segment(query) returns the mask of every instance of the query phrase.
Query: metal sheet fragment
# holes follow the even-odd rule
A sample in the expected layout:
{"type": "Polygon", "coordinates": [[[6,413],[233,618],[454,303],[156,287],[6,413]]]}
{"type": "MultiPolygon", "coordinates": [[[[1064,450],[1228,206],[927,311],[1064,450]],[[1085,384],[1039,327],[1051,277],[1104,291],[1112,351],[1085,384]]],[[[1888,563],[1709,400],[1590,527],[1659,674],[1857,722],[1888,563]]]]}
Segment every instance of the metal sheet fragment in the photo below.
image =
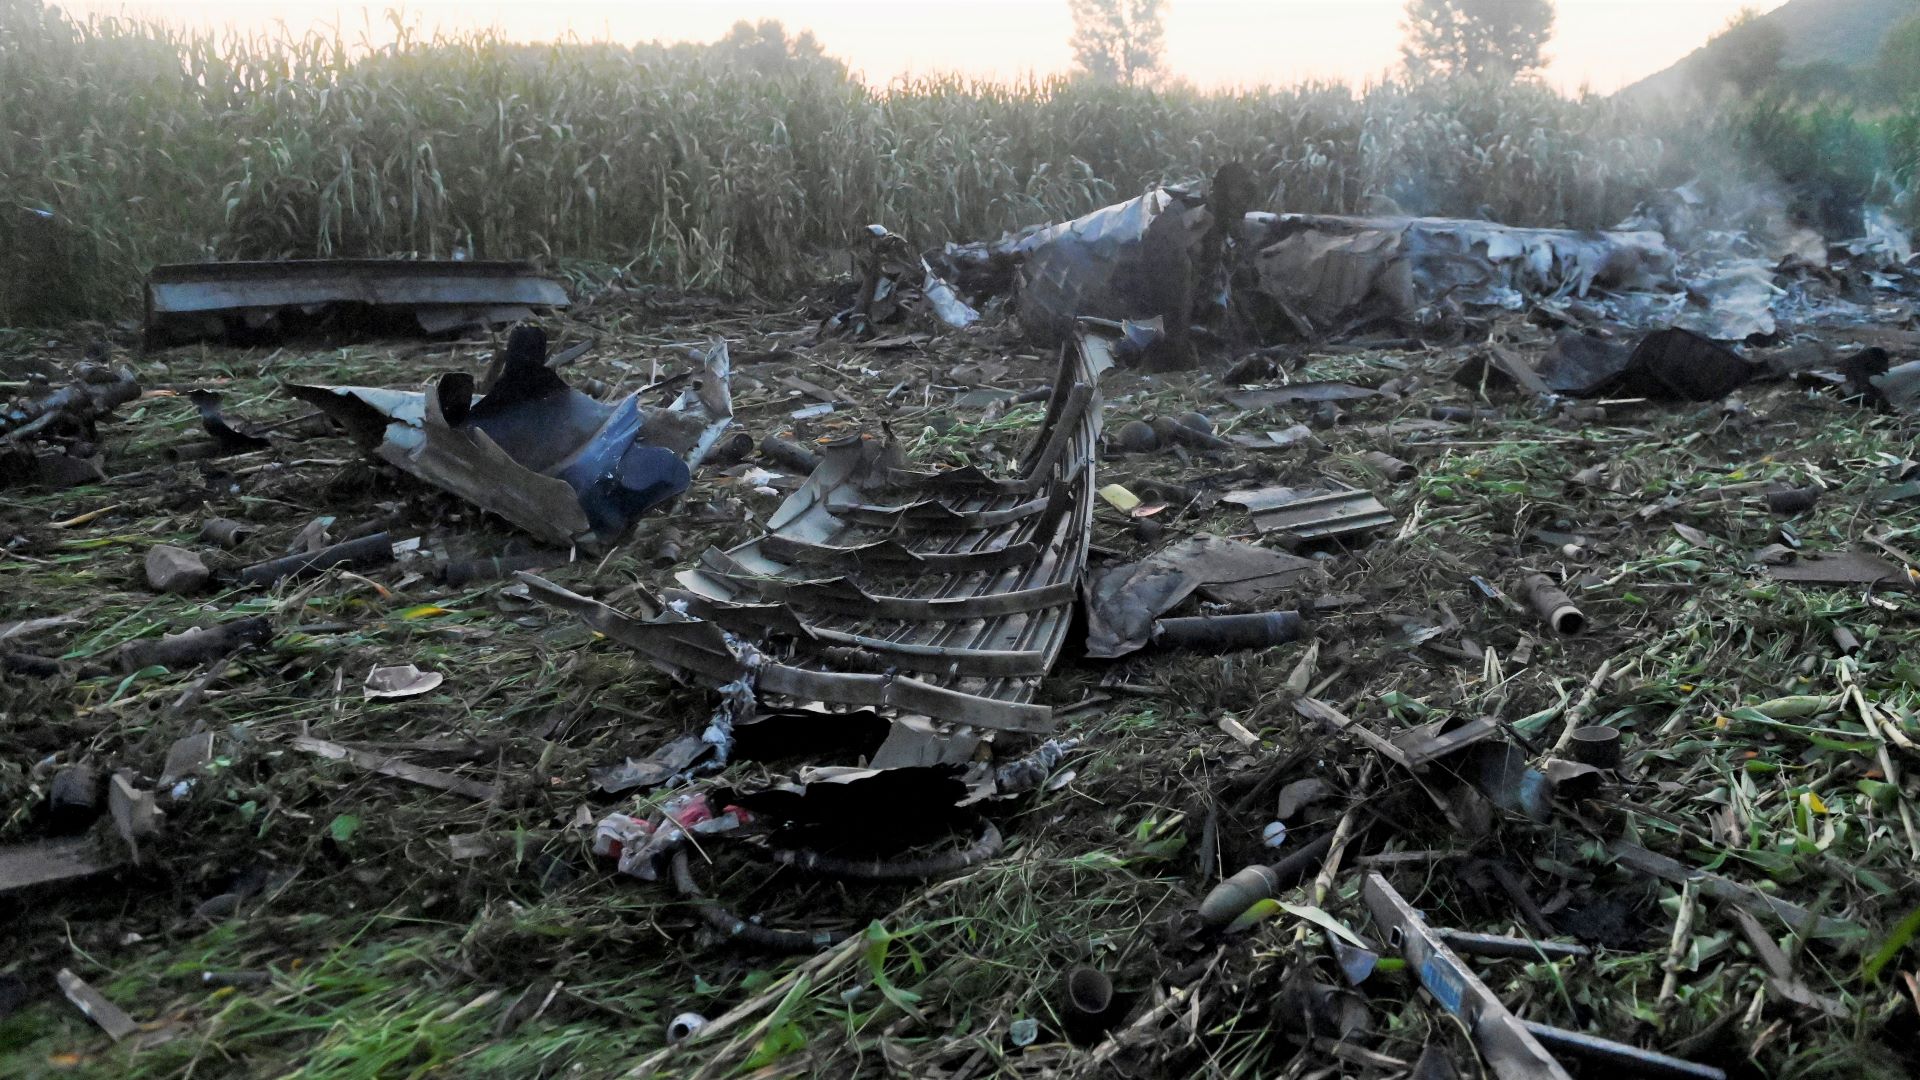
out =
{"type": "Polygon", "coordinates": [[[149,344],[168,344],[209,338],[266,336],[303,326],[332,325],[355,320],[381,328],[398,328],[409,323],[419,332],[439,334],[469,326],[497,325],[525,318],[536,308],[565,308],[569,302],[562,285],[523,263],[504,261],[337,259],[178,264],[155,266],[146,283],[145,331],[149,344]]]}
{"type": "Polygon", "coordinates": [[[288,392],[317,407],[342,424],[358,444],[396,467],[503,517],[543,541],[556,546],[604,546],[619,539],[639,515],[686,490],[692,474],[731,423],[730,364],[724,342],[715,342],[703,358],[704,370],[667,409],[642,406],[637,392],[609,405],[571,388],[546,363],[546,338],[538,328],[522,326],[510,336],[503,370],[483,398],[475,399],[473,377],[461,372],[442,376],[425,393],[350,386],[287,386],[288,392]]]}
{"type": "Polygon", "coordinates": [[[893,725],[875,763],[930,765],[965,761],[984,731],[1046,732],[1051,710],[1029,703],[1039,679],[1050,669],[1065,643],[1088,544],[1100,419],[1097,379],[1113,362],[1110,342],[1083,332],[1064,349],[1048,412],[1022,468],[1012,477],[992,477],[974,468],[934,474],[907,469],[897,446],[871,439],[847,439],[828,447],[808,481],[770,516],[768,534],[725,552],[708,551],[665,601],[646,598],[636,617],[525,574],[534,597],[575,614],[612,639],[633,648],[674,675],[718,687],[750,677],[765,711],[820,705],[881,712],[893,725]],[[733,643],[752,641],[757,654],[750,671],[733,643]]]}
{"type": "Polygon", "coordinates": [[[1253,515],[1256,528],[1263,533],[1286,533],[1307,541],[1338,538],[1364,534],[1393,524],[1396,519],[1377,498],[1364,490],[1352,489],[1323,492],[1283,488],[1268,488],[1232,493],[1222,497],[1222,501],[1241,505],[1253,515]]]}
{"type": "Polygon", "coordinates": [[[1314,561],[1236,541],[1203,535],[1175,544],[1139,562],[1105,570],[1087,586],[1088,656],[1111,659],[1143,648],[1153,635],[1154,620],[1199,590],[1211,593],[1215,598],[1250,605],[1276,593],[1325,581],[1325,571],[1314,561]]]}
{"type": "Polygon", "coordinates": [[[1670,290],[1674,283],[1675,256],[1659,233],[1521,229],[1483,221],[1430,218],[1362,218],[1292,214],[1249,213],[1239,227],[1239,240],[1247,247],[1254,287],[1246,292],[1266,303],[1263,322],[1308,338],[1334,336],[1377,324],[1417,326],[1436,317],[1441,306],[1517,311],[1540,299],[1607,291],[1670,290]]]}

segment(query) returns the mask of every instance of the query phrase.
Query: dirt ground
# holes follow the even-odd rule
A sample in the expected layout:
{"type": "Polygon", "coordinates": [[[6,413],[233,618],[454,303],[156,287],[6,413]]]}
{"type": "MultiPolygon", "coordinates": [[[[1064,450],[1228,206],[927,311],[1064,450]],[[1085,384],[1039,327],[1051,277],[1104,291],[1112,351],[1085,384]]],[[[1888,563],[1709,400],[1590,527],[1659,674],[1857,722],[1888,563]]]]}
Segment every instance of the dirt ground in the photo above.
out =
{"type": "MultiPolygon", "coordinates": [[[[702,888],[773,926],[857,932],[819,956],[777,957],[720,943],[669,886],[621,877],[589,851],[595,819],[672,793],[601,794],[588,774],[703,726],[715,703],[501,579],[450,587],[436,564],[530,546],[506,524],[361,456],[344,436],[276,434],[269,449],[212,459],[187,389],[219,390],[227,417],[258,429],[303,415],[282,381],[417,387],[443,371],[484,371],[498,342],[188,346],[141,355],[129,327],[80,326],[65,332],[0,332],[8,393],[25,393],[34,365],[65,369],[101,339],[138,373],[146,394],[101,424],[109,482],[64,490],[0,492],[0,622],[58,618],[0,646],[59,661],[58,675],[5,674],[0,687],[0,844],[46,839],[51,778],[83,761],[152,787],[176,739],[212,732],[212,758],[133,853],[106,818],[86,827],[108,872],[82,883],[0,895],[0,1074],[118,1076],[904,1075],[1404,1076],[1426,1048],[1478,1076],[1471,1040],[1395,960],[1359,898],[1363,874],[1380,871],[1437,926],[1585,943],[1590,958],[1468,959],[1515,1014],[1758,1076],[1902,1076],[1920,1066],[1912,935],[1920,825],[1914,819],[1920,602],[1907,590],[1772,582],[1753,554],[1777,542],[1812,553],[1865,545],[1899,566],[1915,547],[1916,501],[1882,501],[1910,467],[1915,423],[1790,379],[1760,380],[1723,403],[1618,402],[1576,417],[1451,380],[1480,346],[1281,348],[1266,383],[1342,380],[1401,393],[1245,412],[1226,403],[1221,356],[1188,373],[1107,375],[1105,426],[1198,410],[1224,435],[1311,426],[1314,440],[1282,451],[1180,449],[1106,458],[1098,475],[1166,508],[1142,518],[1100,505],[1092,540],[1097,568],[1200,532],[1272,544],[1222,492],[1335,478],[1375,491],[1397,522],[1366,539],[1326,548],[1315,643],[1214,655],[1149,650],[1109,663],[1069,655],[1040,690],[1078,746],[1039,791],[985,809],[1007,838],[1002,853],[953,877],[913,886],[819,880],[703,848],[702,888]],[[1535,760],[1578,723],[1621,729],[1625,763],[1586,797],[1562,799],[1544,822],[1487,805],[1443,768],[1412,774],[1294,708],[1309,695],[1374,731],[1490,716],[1535,760]],[[396,563],[178,597],[149,590],[141,566],[152,544],[189,546],[220,570],[279,555],[318,516],[337,540],[376,524],[420,546],[396,563]],[[1190,913],[1219,879],[1340,830],[1328,869],[1225,933],[1195,933],[1190,913]],[[114,654],[127,642],[252,615],[273,620],[272,641],[198,668],[122,670],[114,654]],[[1771,914],[1748,918],[1712,884],[1679,885],[1637,873],[1608,848],[1620,838],[1850,925],[1840,937],[1806,936],[1771,914]],[[300,750],[299,737],[351,745],[493,788],[490,797],[434,789],[300,750]],[[1119,997],[1107,1031],[1066,1030],[1059,983],[1083,963],[1110,973],[1119,997]],[[1531,571],[1563,580],[1591,628],[1559,638],[1512,598],[1531,571]],[[139,1025],[115,1043],[59,993],[57,971],[83,978],[139,1025]],[[369,669],[408,663],[445,679],[420,697],[365,700],[369,669]],[[1322,919],[1358,933],[1385,956],[1368,979],[1348,988],[1322,919]],[[668,1019],[689,1011],[715,1020],[711,1033],[664,1055],[668,1019]],[[1770,512],[1770,483],[1824,488],[1810,511],[1770,512]],[[197,539],[212,516],[258,527],[232,552],[197,539]],[[1396,482],[1358,456],[1385,449],[1419,468],[1396,482]],[[1282,816],[1283,789],[1317,777],[1325,791],[1282,816]],[[1305,1000],[1359,1003],[1364,1031],[1305,1000]],[[1439,406],[1485,412],[1417,431],[1439,406]],[[1273,820],[1288,826],[1278,850],[1261,843],[1273,820]]],[[[1028,442],[1044,408],[978,392],[1044,387],[1055,365],[997,322],[892,348],[812,339],[819,309],[616,292],[544,321],[555,348],[594,342],[568,372],[631,390],[689,367],[678,346],[728,340],[740,424],[755,437],[889,433],[924,465],[1007,464],[1028,442]],[[812,399],[782,378],[822,386],[838,403],[830,416],[792,420],[812,399]]],[[[798,478],[712,472],[608,555],[546,570],[551,580],[619,606],[700,555],[753,537],[798,478]]],[[[748,790],[827,758],[731,765],[720,780],[748,790]]],[[[1495,330],[1523,354],[1544,349],[1548,332],[1517,320],[1495,330]]]]}

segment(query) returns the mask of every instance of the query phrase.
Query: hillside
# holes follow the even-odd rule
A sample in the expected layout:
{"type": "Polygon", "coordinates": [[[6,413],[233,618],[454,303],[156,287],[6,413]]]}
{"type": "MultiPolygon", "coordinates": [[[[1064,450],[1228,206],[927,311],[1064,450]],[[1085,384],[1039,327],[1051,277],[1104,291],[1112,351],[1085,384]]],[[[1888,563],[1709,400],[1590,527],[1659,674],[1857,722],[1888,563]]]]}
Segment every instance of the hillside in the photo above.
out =
{"type": "MultiPolygon", "coordinates": [[[[1912,0],[1794,0],[1763,16],[1763,20],[1782,29],[1787,45],[1783,63],[1791,68],[1823,63],[1855,68],[1872,63],[1887,32],[1906,17],[1920,12],[1920,4],[1912,0]]],[[[1696,50],[1676,64],[1621,91],[1624,95],[1672,96],[1693,86],[1708,68],[1715,51],[1725,44],[1708,44],[1696,50]]]]}

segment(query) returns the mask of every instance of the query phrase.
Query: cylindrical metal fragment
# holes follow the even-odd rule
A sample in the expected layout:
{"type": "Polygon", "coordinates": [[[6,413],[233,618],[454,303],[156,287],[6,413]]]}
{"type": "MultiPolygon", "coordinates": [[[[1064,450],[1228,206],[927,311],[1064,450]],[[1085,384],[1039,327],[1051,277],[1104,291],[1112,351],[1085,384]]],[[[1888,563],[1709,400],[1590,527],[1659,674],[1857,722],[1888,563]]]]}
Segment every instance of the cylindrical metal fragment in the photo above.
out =
{"type": "Polygon", "coordinates": [[[1832,640],[1842,656],[1850,657],[1855,655],[1861,650],[1861,641],[1846,627],[1834,626],[1831,631],[1832,640]]]}
{"type": "Polygon", "coordinates": [[[1241,649],[1270,647],[1299,640],[1307,634],[1305,619],[1296,611],[1277,611],[1252,614],[1162,619],[1154,623],[1153,640],[1158,646],[1223,652],[1241,649]]]}
{"type": "Polygon", "coordinates": [[[225,549],[231,550],[238,547],[250,536],[257,532],[257,527],[243,522],[225,518],[213,518],[205,522],[199,536],[200,540],[212,542],[225,549]]]}
{"type": "Polygon", "coordinates": [[[240,570],[236,576],[241,582],[252,585],[270,584],[285,578],[343,565],[383,563],[394,561],[392,540],[387,533],[381,532],[370,536],[333,545],[315,552],[296,554],[255,564],[240,570]]]}
{"type": "Polygon", "coordinates": [[[1566,636],[1575,636],[1585,632],[1588,620],[1566,593],[1558,587],[1550,577],[1543,573],[1528,576],[1523,585],[1523,589],[1534,609],[1556,633],[1566,636]]]}
{"type": "Polygon", "coordinates": [[[1401,483],[1414,479],[1418,474],[1418,468],[1412,464],[1382,451],[1370,451],[1359,456],[1361,461],[1382,473],[1390,482],[1401,483]]]}
{"type": "Polygon", "coordinates": [[[1295,884],[1318,867],[1332,847],[1334,833],[1330,831],[1275,864],[1249,866],[1219,884],[1203,899],[1198,912],[1203,925],[1216,929],[1227,925],[1258,901],[1272,897],[1295,884]]]}
{"type": "Polygon", "coordinates": [[[1794,514],[1812,509],[1817,504],[1823,489],[1816,484],[1801,488],[1787,488],[1767,492],[1768,509],[1779,514],[1794,514]]]}
{"type": "Polygon", "coordinates": [[[1161,442],[1160,436],[1153,426],[1145,421],[1135,419],[1125,422],[1114,432],[1113,445],[1118,452],[1127,453],[1149,453],[1159,449],[1161,442]]]}
{"type": "Polygon", "coordinates": [[[442,572],[444,583],[457,589],[473,583],[507,578],[517,571],[545,569],[564,564],[569,560],[569,552],[556,550],[540,550],[449,562],[442,572]]]}
{"type": "Polygon", "coordinates": [[[1602,769],[1618,769],[1622,760],[1621,735],[1620,729],[1599,725],[1577,727],[1572,733],[1568,751],[1574,761],[1602,769]]]}
{"type": "MultiPolygon", "coordinates": [[[[1213,434],[1209,427],[1190,424],[1183,419],[1162,416],[1154,419],[1150,425],[1162,447],[1178,444],[1202,450],[1232,448],[1234,444],[1213,434]]],[[[1199,425],[1206,425],[1205,417],[1199,417],[1199,425]]]]}
{"type": "Polygon", "coordinates": [[[678,1044],[691,1036],[707,1025],[707,1019],[700,1014],[693,1012],[685,1012],[674,1017],[667,1024],[666,1036],[668,1044],[678,1044]]]}
{"type": "Polygon", "coordinates": [[[799,474],[809,474],[821,463],[818,454],[796,442],[773,435],[768,435],[760,442],[760,452],[762,456],[799,474]]]}
{"type": "Polygon", "coordinates": [[[751,436],[745,432],[735,432],[720,441],[708,456],[705,464],[714,468],[726,468],[744,461],[753,451],[754,444],[751,436]]]}
{"type": "Polygon", "coordinates": [[[50,829],[56,833],[67,834],[82,831],[98,817],[101,811],[102,778],[98,771],[88,765],[78,764],[66,767],[55,773],[49,786],[47,806],[50,829]]]}
{"type": "Polygon", "coordinates": [[[1500,414],[1491,410],[1459,406],[1442,405],[1432,407],[1429,411],[1430,419],[1457,422],[1469,422],[1477,420],[1497,418],[1500,414]]]}
{"type": "Polygon", "coordinates": [[[1086,965],[1079,965],[1069,970],[1063,979],[1062,994],[1063,1019],[1070,1027],[1090,1026],[1102,1023],[1113,1002],[1114,988],[1110,978],[1097,969],[1086,965]]]}

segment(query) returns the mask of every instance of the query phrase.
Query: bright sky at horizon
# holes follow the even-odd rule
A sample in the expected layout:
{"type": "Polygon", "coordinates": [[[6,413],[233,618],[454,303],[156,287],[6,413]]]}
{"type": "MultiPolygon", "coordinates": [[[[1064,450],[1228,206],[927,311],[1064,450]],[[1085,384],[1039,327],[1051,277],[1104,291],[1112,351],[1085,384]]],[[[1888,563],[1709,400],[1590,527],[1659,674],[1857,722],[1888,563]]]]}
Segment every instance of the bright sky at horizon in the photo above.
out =
{"type": "MultiPolygon", "coordinates": [[[[515,40],[545,41],[570,35],[621,42],[714,40],[737,20],[780,19],[792,32],[811,28],[827,49],[876,85],[902,75],[953,72],[1005,80],[1067,71],[1071,23],[1066,0],[578,0],[544,4],[515,0],[409,0],[403,5],[409,22],[425,31],[496,28],[515,40]]],[[[1174,75],[1210,89],[1330,78],[1359,83],[1377,77],[1397,64],[1403,0],[1169,0],[1166,18],[1167,62],[1174,75]]],[[[1668,66],[1705,42],[1743,7],[1776,8],[1786,0],[1560,0],[1547,78],[1561,90],[1609,92],[1668,66]]],[[[351,42],[366,28],[375,45],[392,38],[381,12],[385,7],[330,0],[50,0],[74,16],[135,15],[190,27],[256,32],[340,25],[351,42]]]]}

